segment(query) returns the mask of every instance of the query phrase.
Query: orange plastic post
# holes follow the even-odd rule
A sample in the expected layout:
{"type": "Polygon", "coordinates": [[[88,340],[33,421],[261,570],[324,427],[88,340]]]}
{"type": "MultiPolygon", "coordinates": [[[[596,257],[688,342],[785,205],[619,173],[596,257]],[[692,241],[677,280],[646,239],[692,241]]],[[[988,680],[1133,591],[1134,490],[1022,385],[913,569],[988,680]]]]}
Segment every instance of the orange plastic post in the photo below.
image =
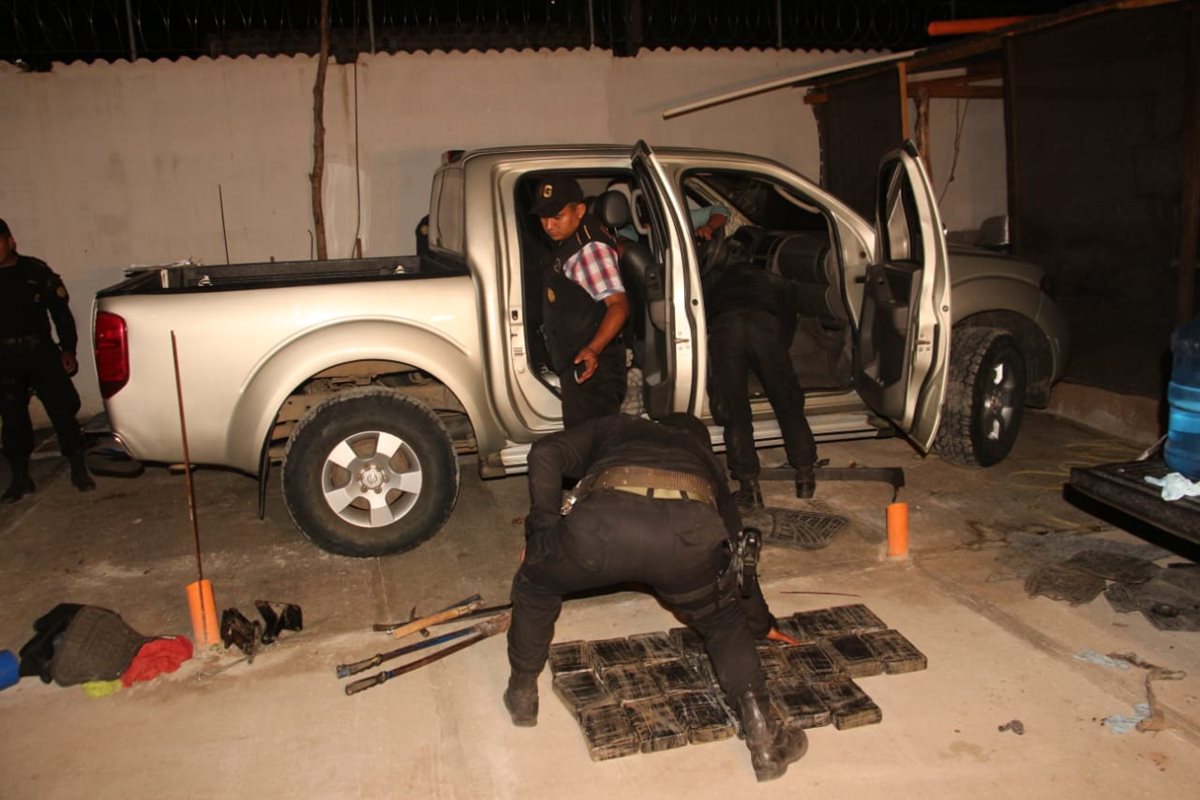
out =
{"type": "Polygon", "coordinates": [[[908,503],[896,502],[888,505],[886,511],[887,543],[887,556],[891,559],[902,559],[908,557],[908,503]]]}
{"type": "Polygon", "coordinates": [[[220,643],[220,635],[211,583],[208,579],[189,583],[186,588],[189,606],[193,627],[193,638],[198,646],[205,647],[220,643]]]}

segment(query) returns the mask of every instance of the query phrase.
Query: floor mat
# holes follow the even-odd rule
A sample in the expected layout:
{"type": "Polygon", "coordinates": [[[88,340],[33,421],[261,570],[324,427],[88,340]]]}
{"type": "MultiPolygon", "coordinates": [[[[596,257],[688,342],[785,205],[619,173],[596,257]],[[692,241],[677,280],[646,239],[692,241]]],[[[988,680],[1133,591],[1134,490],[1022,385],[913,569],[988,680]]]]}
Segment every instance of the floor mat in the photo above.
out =
{"type": "Polygon", "coordinates": [[[843,515],[770,507],[743,513],[744,524],[748,527],[754,527],[762,531],[764,543],[809,550],[819,549],[828,545],[834,537],[849,525],[849,519],[843,515]]]}
{"type": "MultiPolygon", "coordinates": [[[[740,721],[726,703],[699,636],[687,628],[639,634],[620,639],[553,643],[550,652],[553,690],[578,722],[591,758],[597,761],[726,739],[739,734],[740,721]]],[[[907,638],[887,625],[862,603],[801,612],[779,619],[779,627],[804,642],[797,647],[762,641],[757,644],[773,706],[789,726],[809,728],[831,725],[840,730],[881,722],[883,712],[856,681],[863,677],[925,670],[927,659],[907,638]]]]}

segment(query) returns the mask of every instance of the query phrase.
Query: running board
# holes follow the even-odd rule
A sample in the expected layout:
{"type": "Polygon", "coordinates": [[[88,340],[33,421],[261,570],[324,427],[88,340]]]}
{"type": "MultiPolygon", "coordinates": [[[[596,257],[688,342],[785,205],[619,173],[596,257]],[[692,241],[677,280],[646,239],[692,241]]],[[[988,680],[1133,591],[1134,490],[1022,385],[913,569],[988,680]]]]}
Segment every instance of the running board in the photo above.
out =
{"type": "MultiPolygon", "coordinates": [[[[845,412],[833,414],[824,414],[808,420],[816,441],[842,441],[856,439],[878,438],[883,431],[878,424],[873,423],[874,417],[866,412],[845,412]]],[[[531,444],[510,444],[497,454],[503,475],[521,474],[527,471],[527,459],[531,444]]],[[[778,421],[771,419],[754,422],[754,437],[757,448],[780,446],[783,441],[778,421]]],[[[715,452],[723,452],[725,448],[722,426],[708,426],[715,452]]]]}

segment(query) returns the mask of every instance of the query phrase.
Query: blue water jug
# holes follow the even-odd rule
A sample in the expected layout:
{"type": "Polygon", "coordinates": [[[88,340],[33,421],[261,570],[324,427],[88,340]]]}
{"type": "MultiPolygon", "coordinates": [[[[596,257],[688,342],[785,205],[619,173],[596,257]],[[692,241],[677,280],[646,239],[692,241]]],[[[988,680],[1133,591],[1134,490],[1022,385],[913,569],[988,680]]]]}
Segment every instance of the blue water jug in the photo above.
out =
{"type": "Polygon", "coordinates": [[[1200,318],[1181,325],[1172,336],[1173,368],[1168,390],[1169,413],[1168,418],[1168,436],[1165,448],[1165,461],[1171,470],[1180,473],[1193,480],[1200,479],[1200,318]]]}

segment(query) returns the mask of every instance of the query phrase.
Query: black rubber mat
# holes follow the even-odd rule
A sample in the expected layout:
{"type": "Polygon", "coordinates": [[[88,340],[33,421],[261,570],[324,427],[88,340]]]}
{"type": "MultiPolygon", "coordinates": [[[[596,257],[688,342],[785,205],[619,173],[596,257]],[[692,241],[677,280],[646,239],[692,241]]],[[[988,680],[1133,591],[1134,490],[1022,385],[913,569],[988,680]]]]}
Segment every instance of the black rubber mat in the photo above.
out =
{"type": "MultiPolygon", "coordinates": [[[[738,735],[738,718],[726,704],[699,636],[686,627],[589,642],[577,640],[553,644],[549,653],[554,692],[579,722],[590,756],[596,761],[725,739],[738,735]]],[[[778,620],[780,629],[801,632],[799,647],[761,640],[755,645],[767,679],[772,704],[788,725],[807,728],[831,725],[840,730],[881,722],[883,712],[856,682],[856,678],[926,669],[927,659],[905,636],[890,628],[863,603],[800,612],[778,620]]]]}
{"type": "Polygon", "coordinates": [[[1094,599],[1105,589],[1106,583],[1105,579],[1063,563],[1043,565],[1034,570],[1025,581],[1025,589],[1029,597],[1045,596],[1054,600],[1066,601],[1073,606],[1089,602],[1094,599]]]}
{"type": "Polygon", "coordinates": [[[763,532],[763,539],[765,543],[808,550],[820,549],[827,546],[835,536],[849,525],[849,519],[841,515],[799,510],[767,507],[747,516],[746,525],[757,527],[763,532]],[[753,523],[749,519],[757,520],[757,524],[753,523]]]}

